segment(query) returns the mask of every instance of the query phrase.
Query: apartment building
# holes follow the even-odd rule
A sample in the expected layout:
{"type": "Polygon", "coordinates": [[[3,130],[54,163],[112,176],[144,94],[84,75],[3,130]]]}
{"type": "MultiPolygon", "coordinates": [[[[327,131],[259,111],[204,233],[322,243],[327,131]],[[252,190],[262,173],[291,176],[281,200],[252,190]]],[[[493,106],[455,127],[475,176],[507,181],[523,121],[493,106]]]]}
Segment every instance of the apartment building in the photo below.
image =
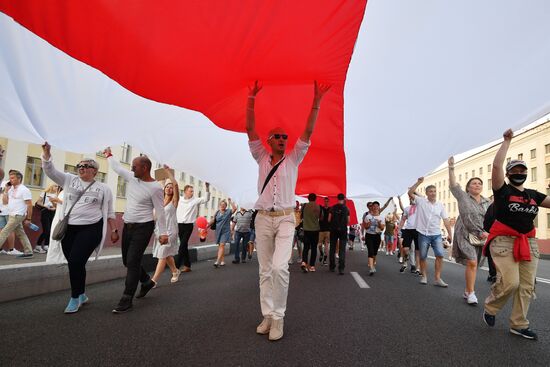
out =
{"type": "MultiPolygon", "coordinates": [[[[36,201],[45,188],[53,182],[44,174],[41,165],[41,154],[42,150],[41,145],[0,137],[0,144],[6,151],[0,165],[4,170],[15,169],[23,173],[24,177],[24,184],[29,187],[33,195],[33,200],[36,201]]],[[[116,174],[109,166],[107,161],[100,152],[90,154],[70,152],[57,149],[56,147],[52,147],[52,158],[55,166],[60,170],[76,174],[76,164],[86,157],[93,158],[98,162],[100,167],[96,179],[109,185],[115,197],[115,212],[123,213],[126,203],[126,183],[124,179],[116,174]]],[[[185,185],[192,185],[195,189],[195,195],[199,197],[205,195],[205,184],[201,179],[185,172],[175,171],[175,177],[178,181],[181,196],[185,185]]],[[[120,160],[123,166],[129,170],[131,169],[131,162],[133,158],[144,153],[127,144],[111,147],[114,157],[120,160]]],[[[217,209],[219,202],[227,197],[220,189],[210,186],[211,200],[205,205],[201,205],[199,215],[204,216],[210,219],[217,209]]],[[[160,163],[153,161],[153,169],[162,167],[160,163]]]]}
{"type": "MultiPolygon", "coordinates": [[[[524,186],[550,195],[550,117],[546,116],[538,122],[516,132],[507,156],[505,164],[513,159],[525,160],[528,167],[528,178],[524,186]]],[[[475,176],[482,179],[484,183],[484,191],[482,195],[488,197],[492,196],[491,183],[491,176],[493,159],[500,145],[501,140],[473,151],[467,154],[462,154],[455,157],[455,173],[458,183],[464,188],[468,180],[475,176]]],[[[450,216],[455,218],[459,215],[457,204],[449,189],[447,164],[445,163],[425,177],[424,183],[419,188],[423,194],[427,185],[436,185],[438,193],[438,200],[444,203],[450,216]]],[[[537,238],[545,240],[550,239],[550,210],[541,207],[534,224],[537,228],[537,238]]]]}

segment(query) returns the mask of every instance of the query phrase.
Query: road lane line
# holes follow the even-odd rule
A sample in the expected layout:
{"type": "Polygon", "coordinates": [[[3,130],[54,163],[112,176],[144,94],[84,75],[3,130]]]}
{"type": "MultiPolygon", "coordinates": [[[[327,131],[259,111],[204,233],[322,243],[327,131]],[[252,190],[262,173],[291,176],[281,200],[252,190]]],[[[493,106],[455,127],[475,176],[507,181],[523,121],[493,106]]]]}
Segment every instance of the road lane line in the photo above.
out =
{"type": "Polygon", "coordinates": [[[350,273],[360,288],[370,288],[369,286],[363,278],[356,272],[350,272],[350,273]]]}
{"type": "MultiPolygon", "coordinates": [[[[550,284],[550,279],[542,278],[540,277],[536,277],[537,282],[548,284],[550,284]]],[[[462,265],[453,261],[447,260],[449,259],[444,259],[444,262],[446,262],[457,265],[462,265]]],[[[483,266],[479,268],[486,271],[489,271],[488,267],[484,266],[483,266]]],[[[434,256],[428,256],[428,258],[432,259],[436,259],[435,258],[434,256]]]]}

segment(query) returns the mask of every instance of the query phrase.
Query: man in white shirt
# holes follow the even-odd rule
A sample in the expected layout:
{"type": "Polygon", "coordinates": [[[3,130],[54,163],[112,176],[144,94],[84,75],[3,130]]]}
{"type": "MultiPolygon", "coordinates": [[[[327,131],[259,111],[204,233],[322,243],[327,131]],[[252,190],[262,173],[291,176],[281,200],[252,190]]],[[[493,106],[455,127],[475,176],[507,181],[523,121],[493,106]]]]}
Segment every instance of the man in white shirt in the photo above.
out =
{"type": "Polygon", "coordinates": [[[269,333],[269,340],[280,340],[283,336],[283,320],[286,308],[289,280],[288,260],[290,259],[295,225],[294,208],[296,183],[298,174],[298,167],[306,155],[318,115],[322,98],[329,89],[330,85],[319,85],[315,81],[313,105],[304,131],[289,154],[285,155],[288,136],[282,127],[275,128],[270,131],[267,140],[271,153],[265,149],[256,130],[254,109],[256,95],[263,88],[257,82],[250,88],[247,102],[246,125],[250,148],[252,155],[259,165],[258,190],[259,198],[254,207],[257,211],[255,225],[260,282],[260,300],[263,320],[255,332],[264,335],[269,333]],[[274,172],[268,181],[270,172],[274,172]]]}
{"type": "Polygon", "coordinates": [[[427,265],[426,261],[428,254],[429,247],[432,247],[435,257],[435,286],[445,287],[449,286],[441,279],[441,272],[442,270],[444,253],[440,223],[443,221],[448,234],[447,239],[451,243],[451,234],[450,222],[444,206],[441,202],[436,201],[437,189],[433,184],[426,187],[426,198],[414,193],[418,186],[425,180],[422,176],[408,191],[410,197],[414,196],[416,207],[416,229],[418,233],[418,242],[420,250],[420,270],[422,275],[420,284],[427,284],[427,265]]]}
{"type": "Polygon", "coordinates": [[[112,155],[110,148],[106,148],[104,154],[114,171],[127,181],[126,208],[123,218],[124,222],[121,247],[123,262],[127,269],[124,293],[113,313],[125,313],[133,308],[132,300],[137,289],[137,285],[141,281],[141,289],[136,298],[143,298],[156,284],[142,267],[143,254],[148,245],[155,228],[153,209],[155,211],[159,229],[159,240],[160,244],[166,244],[168,240],[164,207],[164,195],[162,187],[150,176],[151,162],[146,156],[135,157],[132,163],[132,173],[124,169],[112,155]]]}
{"type": "Polygon", "coordinates": [[[23,225],[30,225],[32,216],[32,195],[30,191],[26,186],[22,184],[23,176],[19,171],[11,170],[9,173],[9,179],[4,188],[4,194],[2,197],[3,204],[7,205],[8,215],[8,220],[6,224],[0,232],[0,249],[4,244],[10,234],[14,232],[22,243],[24,251],[18,258],[33,258],[33,250],[29,240],[24,230],[23,225]]]}
{"type": "MultiPolygon", "coordinates": [[[[9,180],[1,181],[0,188],[0,230],[2,230],[7,224],[9,218],[8,207],[7,205],[3,204],[3,196],[8,194],[4,192],[5,187],[9,180]]],[[[12,231],[12,233],[8,235],[7,239],[3,246],[4,247],[0,246],[1,251],[0,252],[2,254],[15,255],[19,255],[24,254],[14,248],[15,239],[15,235],[12,231]]],[[[2,173],[0,176],[3,176],[3,170],[2,173]]]]}
{"type": "Polygon", "coordinates": [[[207,203],[210,199],[209,183],[205,181],[205,189],[206,193],[205,197],[194,198],[194,188],[190,185],[186,185],[184,188],[184,196],[180,198],[177,210],[178,231],[180,242],[177,259],[176,260],[176,267],[180,268],[183,262],[184,267],[180,270],[184,272],[191,272],[191,265],[188,248],[188,241],[193,231],[194,225],[198,215],[198,209],[201,204],[207,203]]]}

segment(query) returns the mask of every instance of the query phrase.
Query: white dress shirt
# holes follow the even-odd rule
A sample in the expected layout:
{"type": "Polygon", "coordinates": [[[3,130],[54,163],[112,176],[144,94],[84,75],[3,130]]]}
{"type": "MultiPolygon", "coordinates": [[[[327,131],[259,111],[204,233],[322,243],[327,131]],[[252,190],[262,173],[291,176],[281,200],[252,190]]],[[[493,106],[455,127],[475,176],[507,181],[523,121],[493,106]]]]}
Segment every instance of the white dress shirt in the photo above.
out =
{"type": "Polygon", "coordinates": [[[441,219],[449,219],[444,206],[441,202],[436,201],[432,203],[426,197],[415,196],[416,212],[416,230],[420,233],[427,236],[437,235],[441,235],[441,219]]]}
{"type": "Polygon", "coordinates": [[[254,209],[263,210],[281,210],[295,207],[295,192],[298,173],[298,167],[304,158],[311,143],[298,139],[292,151],[288,154],[275,173],[267,185],[262,195],[260,194],[266,178],[273,167],[271,164],[271,155],[264,147],[260,139],[248,142],[253,157],[257,162],[259,166],[258,189],[259,198],[255,204],[254,209]]]}
{"type": "Polygon", "coordinates": [[[208,202],[210,198],[210,193],[208,190],[205,197],[185,199],[185,197],[181,195],[177,209],[177,222],[180,223],[193,224],[197,218],[198,214],[198,208],[200,204],[203,204],[208,202]]]}

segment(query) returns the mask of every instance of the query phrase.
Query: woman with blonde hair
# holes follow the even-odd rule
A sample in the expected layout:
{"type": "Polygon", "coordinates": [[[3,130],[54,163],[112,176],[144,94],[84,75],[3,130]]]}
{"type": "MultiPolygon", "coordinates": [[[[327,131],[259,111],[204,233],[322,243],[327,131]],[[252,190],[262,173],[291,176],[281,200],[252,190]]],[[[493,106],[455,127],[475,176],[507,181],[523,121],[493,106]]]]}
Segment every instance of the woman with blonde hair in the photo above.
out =
{"type": "Polygon", "coordinates": [[[232,215],[237,209],[236,205],[228,197],[228,200],[221,200],[219,204],[219,210],[215,214],[210,223],[211,228],[215,222],[216,242],[218,245],[218,252],[216,262],[214,263],[214,267],[224,266],[225,264],[224,260],[225,254],[225,244],[230,243],[231,231],[230,226],[232,215]],[[231,205],[232,209],[228,209],[228,203],[231,205]]]}
{"type": "Polygon", "coordinates": [[[54,183],[49,185],[35,204],[41,209],[41,220],[42,232],[37,240],[34,252],[43,254],[47,252],[49,247],[50,239],[51,226],[56,210],[57,204],[53,198],[57,198],[58,185],[54,183]]]}
{"type": "Polygon", "coordinates": [[[166,226],[168,233],[169,239],[167,244],[162,244],[158,241],[159,231],[158,223],[156,224],[155,233],[155,241],[152,254],[158,261],[155,273],[152,278],[155,286],[168,264],[172,274],[171,283],[178,282],[181,272],[175,265],[174,257],[178,252],[179,246],[178,229],[178,225],[176,213],[179,202],[179,187],[177,182],[168,166],[164,165],[164,170],[169,179],[164,182],[164,207],[166,222],[166,226]]]}

